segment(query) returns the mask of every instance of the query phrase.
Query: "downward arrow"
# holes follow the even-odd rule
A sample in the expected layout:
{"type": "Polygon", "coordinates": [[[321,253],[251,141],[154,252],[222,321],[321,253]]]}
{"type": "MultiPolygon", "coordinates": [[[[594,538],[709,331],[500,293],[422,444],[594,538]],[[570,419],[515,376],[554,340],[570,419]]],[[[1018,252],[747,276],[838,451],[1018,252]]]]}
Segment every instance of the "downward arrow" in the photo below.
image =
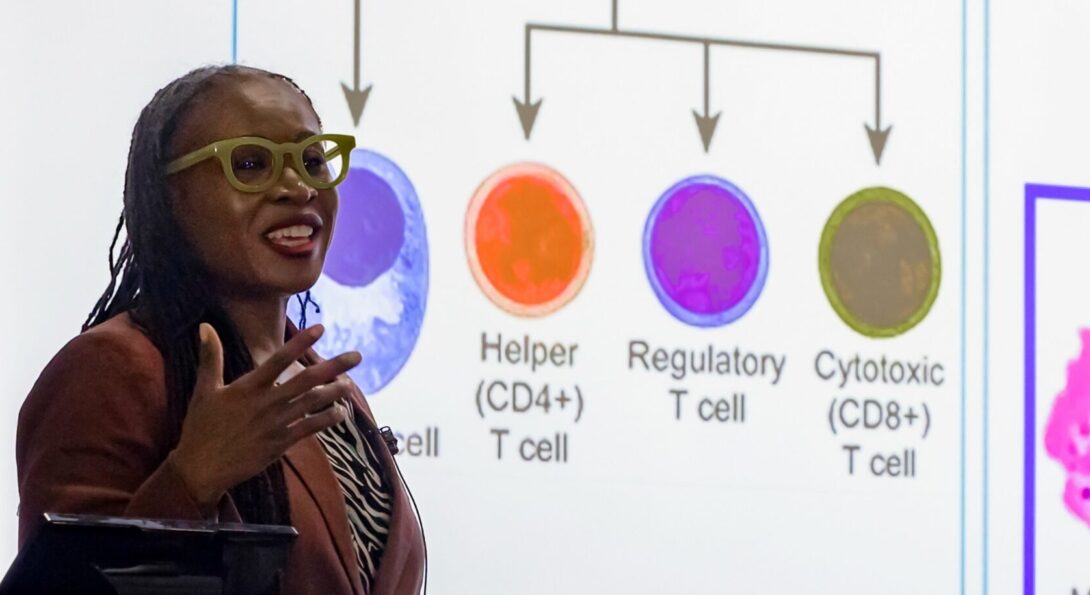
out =
{"type": "Polygon", "coordinates": [[[709,150],[710,146],[721,112],[717,113],[710,117],[706,115],[702,116],[695,110],[693,112],[699,132],[706,154],[709,150]]]}
{"type": "Polygon", "coordinates": [[[530,103],[528,97],[525,102],[521,101],[516,97],[513,97],[515,107],[526,139],[529,140],[534,125],[543,99],[538,99],[535,103],[530,103]]]}
{"type": "Polygon", "coordinates": [[[354,125],[358,126],[372,86],[372,84],[361,90],[357,88],[351,88],[346,84],[342,82],[342,88],[349,106],[354,125]]]}
{"type": "Polygon", "coordinates": [[[543,99],[539,98],[536,102],[531,102],[531,29],[528,23],[525,30],[524,69],[524,100],[520,101],[517,96],[513,98],[518,117],[524,133],[525,139],[529,140],[543,99]]]}
{"type": "Polygon", "coordinates": [[[865,123],[865,127],[874,156],[876,164],[880,164],[881,157],[893,125],[887,126],[884,130],[880,128],[880,123],[873,128],[865,123]]]}
{"type": "Polygon", "coordinates": [[[705,41],[704,46],[704,110],[702,115],[695,110],[692,112],[694,116],[705,152],[709,151],[710,145],[718,123],[721,112],[718,112],[712,117],[709,112],[710,94],[709,79],[710,59],[710,44],[705,41]]]}
{"type": "Polygon", "coordinates": [[[867,124],[864,124],[876,164],[880,165],[880,161],[893,125],[891,125],[882,130],[881,117],[881,66],[880,57],[876,57],[875,62],[875,123],[873,127],[867,124]]]}
{"type": "Polygon", "coordinates": [[[342,87],[353,120],[354,126],[358,126],[372,86],[372,84],[361,90],[360,85],[360,56],[361,34],[361,0],[354,0],[354,57],[353,84],[350,88],[346,83],[342,82],[342,87]]]}

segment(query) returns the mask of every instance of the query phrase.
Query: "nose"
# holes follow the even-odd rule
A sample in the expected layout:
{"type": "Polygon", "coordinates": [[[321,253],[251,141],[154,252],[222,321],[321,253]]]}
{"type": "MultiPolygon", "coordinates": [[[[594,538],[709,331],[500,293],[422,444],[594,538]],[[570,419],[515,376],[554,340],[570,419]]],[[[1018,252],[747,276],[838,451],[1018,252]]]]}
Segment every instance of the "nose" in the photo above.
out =
{"type": "Polygon", "coordinates": [[[304,204],[317,196],[317,190],[306,183],[292,165],[285,163],[282,174],[277,184],[273,186],[272,191],[274,200],[278,202],[287,201],[304,204]]]}

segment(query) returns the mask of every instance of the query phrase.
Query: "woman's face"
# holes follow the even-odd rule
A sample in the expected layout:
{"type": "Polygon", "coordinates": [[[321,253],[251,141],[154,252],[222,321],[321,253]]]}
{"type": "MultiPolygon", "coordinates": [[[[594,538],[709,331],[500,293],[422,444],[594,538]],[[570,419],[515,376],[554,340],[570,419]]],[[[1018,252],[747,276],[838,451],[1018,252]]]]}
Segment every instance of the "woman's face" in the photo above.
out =
{"type": "MultiPolygon", "coordinates": [[[[310,288],[319,277],[332,234],[338,206],[336,189],[318,190],[307,185],[297,173],[300,165],[286,155],[283,172],[276,184],[262,193],[247,193],[230,186],[217,159],[206,160],[168,177],[174,216],[202,262],[208,269],[221,294],[249,298],[286,297],[310,288]]],[[[168,155],[171,160],[219,140],[244,136],[260,136],[278,143],[296,142],[320,132],[318,119],[306,98],[288,82],[261,74],[224,77],[207,89],[179,123],[168,155]]]]}

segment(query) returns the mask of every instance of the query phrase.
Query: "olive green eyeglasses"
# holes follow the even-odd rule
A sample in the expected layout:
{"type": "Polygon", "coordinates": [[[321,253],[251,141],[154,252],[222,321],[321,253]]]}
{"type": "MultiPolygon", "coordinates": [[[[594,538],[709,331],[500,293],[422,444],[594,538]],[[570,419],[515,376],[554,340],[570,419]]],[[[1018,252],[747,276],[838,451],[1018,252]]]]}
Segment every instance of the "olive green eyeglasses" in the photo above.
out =
{"type": "Polygon", "coordinates": [[[277,143],[261,137],[248,136],[221,140],[196,150],[170,162],[165,172],[170,175],[188,168],[209,158],[215,158],[220,162],[224,175],[232,187],[244,192],[263,192],[277,183],[283,172],[285,154],[294,158],[295,170],[304,181],[313,188],[328,189],[340,184],[345,178],[349,170],[349,156],[356,143],[354,136],[337,134],[318,134],[295,143],[277,143]]]}

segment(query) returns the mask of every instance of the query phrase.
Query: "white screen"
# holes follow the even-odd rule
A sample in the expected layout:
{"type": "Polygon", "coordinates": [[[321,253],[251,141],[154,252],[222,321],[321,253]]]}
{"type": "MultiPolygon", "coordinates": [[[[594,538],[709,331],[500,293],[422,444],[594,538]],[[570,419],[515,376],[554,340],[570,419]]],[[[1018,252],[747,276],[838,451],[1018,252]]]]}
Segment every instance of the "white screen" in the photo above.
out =
{"type": "MultiPolygon", "coordinates": [[[[128,141],[138,113],[157,89],[194,66],[235,62],[289,75],[308,93],[328,132],[354,134],[359,145],[342,192],[337,244],[314,292],[326,327],[325,354],[359,347],[366,361],[355,374],[379,420],[403,437],[400,463],[420,507],[428,539],[432,593],[1062,593],[1090,587],[1084,561],[1090,528],[1062,505],[1063,471],[1036,439],[1035,476],[1024,477],[1024,213],[1026,184],[1088,187],[1079,115],[1090,91],[1081,76],[1089,12],[1073,3],[990,6],[988,2],[614,0],[361,1],[318,2],[203,0],[185,2],[21,3],[0,9],[0,63],[6,76],[0,103],[9,135],[0,152],[7,194],[0,300],[14,339],[3,343],[0,465],[0,563],[16,555],[14,439],[18,408],[42,368],[79,327],[106,283],[106,251],[120,208],[128,141]],[[1036,485],[1036,578],[1025,586],[1024,484],[1036,485]],[[367,95],[357,122],[345,91],[367,95]],[[27,159],[26,146],[44,148],[45,158],[27,159]]],[[[1077,275],[1065,273],[1090,206],[1042,195],[1037,228],[1037,429],[1039,437],[1087,318],[1077,275]]]]}

